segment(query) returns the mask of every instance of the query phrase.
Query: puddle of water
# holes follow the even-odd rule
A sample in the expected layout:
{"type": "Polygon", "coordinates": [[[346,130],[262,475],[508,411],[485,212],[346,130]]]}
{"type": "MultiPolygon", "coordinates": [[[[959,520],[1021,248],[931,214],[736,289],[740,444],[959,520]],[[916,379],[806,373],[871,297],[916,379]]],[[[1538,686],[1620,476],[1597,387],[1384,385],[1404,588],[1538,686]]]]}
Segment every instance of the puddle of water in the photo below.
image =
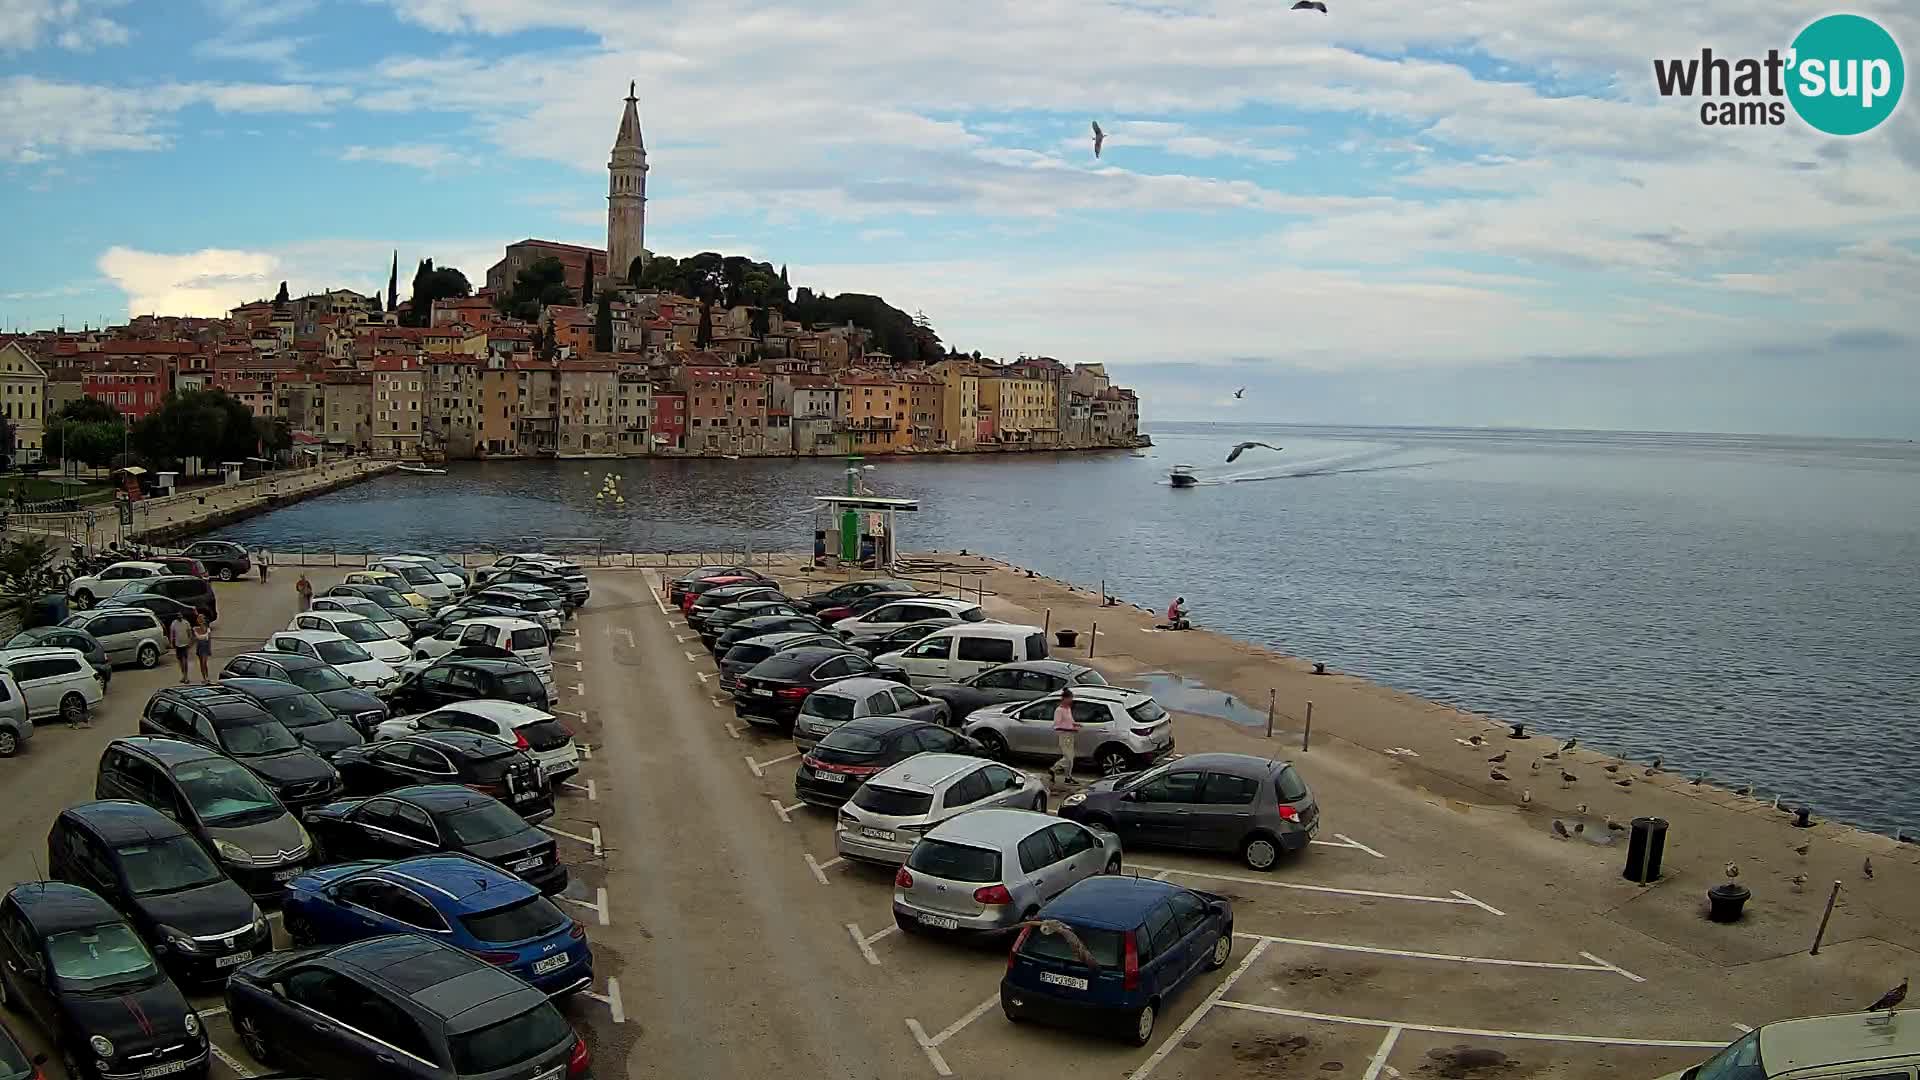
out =
{"type": "Polygon", "coordinates": [[[1267,713],[1264,704],[1257,707],[1234,696],[1208,687],[1203,684],[1169,672],[1148,672],[1134,679],[1166,709],[1224,719],[1241,726],[1265,728],[1267,713]]]}

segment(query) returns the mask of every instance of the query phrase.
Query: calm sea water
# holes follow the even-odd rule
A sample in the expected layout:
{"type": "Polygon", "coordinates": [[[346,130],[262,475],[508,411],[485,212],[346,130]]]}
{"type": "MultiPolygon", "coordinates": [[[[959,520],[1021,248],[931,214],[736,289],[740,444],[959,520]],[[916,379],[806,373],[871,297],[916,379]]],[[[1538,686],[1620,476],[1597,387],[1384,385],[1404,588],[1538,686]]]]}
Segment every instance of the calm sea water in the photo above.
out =
{"type": "MultiPolygon", "coordinates": [[[[878,493],[921,498],[923,511],[901,522],[903,548],[978,550],[1156,607],[1182,593],[1205,624],[1420,695],[1583,738],[1587,743],[1812,803],[1818,813],[1885,831],[1920,828],[1920,445],[1759,437],[1186,425],[1158,425],[1149,458],[1120,452],[1084,455],[874,459],[866,479],[878,493]],[[1195,464],[1203,484],[1176,492],[1164,480],[1171,463],[1195,464]],[[1228,448],[1249,438],[1285,446],[1281,453],[1256,448],[1225,465],[1228,448]]],[[[812,534],[811,496],[843,490],[841,460],[515,462],[453,466],[446,477],[392,476],[226,528],[221,537],[282,548],[567,548],[594,537],[612,551],[808,549],[812,534]],[[608,471],[621,476],[624,508],[592,498],[608,471]]]]}

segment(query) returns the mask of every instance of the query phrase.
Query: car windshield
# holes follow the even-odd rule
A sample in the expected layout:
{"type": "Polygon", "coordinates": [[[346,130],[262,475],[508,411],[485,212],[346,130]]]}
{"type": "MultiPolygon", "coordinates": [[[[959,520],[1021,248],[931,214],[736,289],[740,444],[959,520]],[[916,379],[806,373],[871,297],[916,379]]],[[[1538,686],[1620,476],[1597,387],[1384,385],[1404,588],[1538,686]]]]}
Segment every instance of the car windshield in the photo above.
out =
{"type": "Polygon", "coordinates": [[[731,647],[722,659],[727,662],[738,664],[754,664],[773,654],[774,649],[769,646],[741,643],[731,647]]]}
{"type": "Polygon", "coordinates": [[[299,749],[300,743],[278,719],[263,718],[243,721],[237,720],[223,721],[217,729],[223,749],[236,756],[257,756],[299,749]]]}
{"type": "Polygon", "coordinates": [[[353,683],[331,667],[317,666],[308,668],[291,668],[287,670],[287,680],[309,693],[318,693],[351,688],[353,683]]]}
{"type": "Polygon", "coordinates": [[[346,600],[338,604],[339,609],[346,612],[360,615],[375,622],[385,621],[387,617],[384,609],[370,601],[362,600],[346,600]]]}
{"type": "Polygon", "coordinates": [[[1038,930],[1026,935],[1020,950],[1022,955],[1045,958],[1080,964],[1085,963],[1066,934],[1072,933],[1100,967],[1121,967],[1125,950],[1123,932],[1109,929],[1095,929],[1065,926],[1066,933],[1049,934],[1038,930]]]}
{"type": "Polygon", "coordinates": [[[890,816],[911,816],[925,814],[932,806],[932,794],[876,785],[870,782],[857,789],[851,800],[855,806],[873,813],[890,816]]]}
{"type": "Polygon", "coordinates": [[[316,699],[306,694],[288,694],[264,701],[263,705],[283,724],[291,729],[305,728],[333,720],[333,713],[316,699]]]}
{"type": "Polygon", "coordinates": [[[873,735],[863,731],[849,731],[843,728],[825,738],[819,745],[819,749],[839,752],[843,754],[861,756],[871,756],[880,753],[884,748],[884,743],[873,735]]]}
{"type": "Polygon", "coordinates": [[[836,721],[847,721],[854,717],[855,703],[852,699],[831,694],[813,693],[804,700],[800,711],[804,714],[836,721]]]}
{"type": "Polygon", "coordinates": [[[352,641],[340,640],[330,640],[313,643],[320,659],[330,664],[356,663],[370,660],[371,656],[365,649],[352,641]]]}
{"type": "Polygon", "coordinates": [[[1764,1080],[1768,1073],[1762,1061],[1759,1032],[1755,1031],[1734,1042],[1690,1074],[1689,1080],[1764,1080]]]}
{"type": "Polygon", "coordinates": [[[185,835],[176,835],[117,848],[116,854],[132,893],[141,896],[161,894],[213,884],[223,879],[223,875],[197,841],[185,835]]]}
{"type": "Polygon", "coordinates": [[[462,845],[481,844],[499,840],[525,832],[529,827],[519,816],[500,802],[489,799],[443,816],[440,821],[455,842],[462,845]]]}
{"type": "Polygon", "coordinates": [[[158,973],[150,954],[141,939],[125,924],[116,922],[85,929],[55,933],[47,939],[47,948],[54,975],[66,984],[82,991],[147,980],[158,973]]]}
{"type": "Polygon", "coordinates": [[[996,850],[926,838],[918,842],[910,854],[906,864],[909,869],[944,879],[972,883],[993,883],[1001,881],[1001,855],[996,850]]]}
{"type": "Polygon", "coordinates": [[[821,659],[816,655],[801,656],[790,654],[777,654],[762,661],[751,672],[753,676],[777,679],[790,679],[810,670],[821,659]]]}
{"type": "Polygon", "coordinates": [[[395,572],[401,575],[409,583],[419,585],[435,585],[439,583],[437,576],[424,567],[415,565],[408,565],[395,568],[395,572]]]}
{"type": "Polygon", "coordinates": [[[390,640],[389,636],[370,621],[358,620],[343,620],[332,624],[334,631],[356,643],[390,640]]]}
{"type": "Polygon", "coordinates": [[[512,632],[511,645],[512,650],[516,651],[541,649],[547,647],[549,643],[548,637],[543,629],[536,627],[517,629],[512,632]]]}
{"type": "Polygon", "coordinates": [[[503,694],[513,697],[532,697],[537,699],[544,696],[544,688],[537,675],[529,671],[523,671],[501,676],[500,683],[503,694]]]}
{"type": "Polygon", "coordinates": [[[505,1070],[568,1044],[576,1037],[573,1030],[552,1004],[543,1002],[529,1011],[466,1034],[453,1036],[449,1041],[456,1072],[461,1075],[482,1074],[505,1070]]]}
{"type": "Polygon", "coordinates": [[[501,907],[462,916],[460,920],[477,939],[490,943],[512,943],[543,937],[570,925],[571,921],[543,896],[535,895],[501,907]]]}
{"type": "Polygon", "coordinates": [[[1134,706],[1128,710],[1129,715],[1136,721],[1143,724],[1153,724],[1165,719],[1168,715],[1165,709],[1156,701],[1149,699],[1134,706]]]}
{"type": "Polygon", "coordinates": [[[253,816],[275,816],[281,809],[275,798],[255,775],[235,762],[223,760],[205,760],[181,767],[174,775],[197,816],[208,825],[220,825],[253,816]]]}

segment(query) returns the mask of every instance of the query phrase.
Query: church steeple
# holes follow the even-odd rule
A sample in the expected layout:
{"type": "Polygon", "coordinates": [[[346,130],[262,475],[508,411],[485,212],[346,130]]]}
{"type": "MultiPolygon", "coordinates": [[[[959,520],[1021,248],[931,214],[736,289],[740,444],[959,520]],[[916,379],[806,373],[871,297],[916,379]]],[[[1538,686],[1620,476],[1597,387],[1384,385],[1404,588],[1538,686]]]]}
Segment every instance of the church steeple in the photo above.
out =
{"type": "Polygon", "coordinates": [[[609,161],[608,232],[609,274],[617,280],[628,279],[635,261],[644,256],[645,185],[648,166],[637,106],[636,83],[630,82],[629,93],[609,161]]]}

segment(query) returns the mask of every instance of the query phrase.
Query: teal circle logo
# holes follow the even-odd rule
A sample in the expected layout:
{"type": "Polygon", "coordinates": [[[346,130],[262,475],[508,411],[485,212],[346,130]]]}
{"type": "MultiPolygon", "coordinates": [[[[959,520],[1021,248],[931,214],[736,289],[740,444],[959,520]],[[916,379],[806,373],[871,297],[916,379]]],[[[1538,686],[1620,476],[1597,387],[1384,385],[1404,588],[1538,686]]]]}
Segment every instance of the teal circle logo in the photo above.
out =
{"type": "Polygon", "coordinates": [[[1805,27],[1793,41],[1787,90],[1790,102],[1801,119],[1818,131],[1837,136],[1854,136],[1871,130],[1887,120],[1899,103],[1904,87],[1904,63],[1899,47],[1889,32],[1873,20],[1852,13],[1825,16],[1805,27]]]}

